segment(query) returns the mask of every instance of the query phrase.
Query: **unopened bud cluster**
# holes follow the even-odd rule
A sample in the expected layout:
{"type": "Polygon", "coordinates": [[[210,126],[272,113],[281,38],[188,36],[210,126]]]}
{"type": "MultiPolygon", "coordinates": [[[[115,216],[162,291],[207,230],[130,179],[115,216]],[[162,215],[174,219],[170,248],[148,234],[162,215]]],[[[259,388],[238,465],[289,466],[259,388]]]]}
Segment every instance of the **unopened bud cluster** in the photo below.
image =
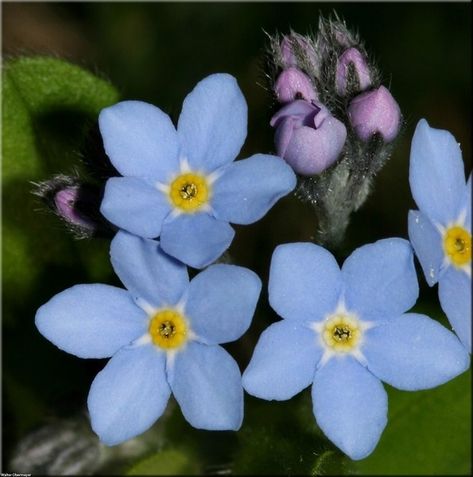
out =
{"type": "Polygon", "coordinates": [[[269,122],[275,129],[275,144],[277,154],[285,159],[299,176],[298,197],[315,205],[318,215],[318,241],[322,243],[340,242],[348,222],[350,213],[361,205],[368,193],[371,178],[384,164],[392,152],[393,144],[401,129],[402,117],[399,106],[388,89],[381,84],[379,71],[370,59],[361,41],[345,27],[345,23],[336,18],[328,19],[321,18],[316,36],[303,36],[294,32],[284,36],[271,37],[268,58],[268,75],[270,86],[277,104],[277,110],[269,122]]]}

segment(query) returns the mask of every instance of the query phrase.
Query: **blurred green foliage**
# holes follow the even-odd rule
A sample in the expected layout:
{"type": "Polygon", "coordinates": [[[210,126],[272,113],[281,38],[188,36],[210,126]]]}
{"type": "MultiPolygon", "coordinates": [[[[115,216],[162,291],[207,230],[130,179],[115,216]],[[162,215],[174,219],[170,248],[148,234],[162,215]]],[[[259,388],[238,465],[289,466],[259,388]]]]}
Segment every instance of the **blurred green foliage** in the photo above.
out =
{"type": "Polygon", "coordinates": [[[7,435],[16,436],[42,420],[50,411],[44,400],[54,395],[61,387],[60,378],[66,381],[71,378],[66,366],[61,371],[55,353],[43,355],[33,323],[34,309],[43,303],[52,290],[58,290],[79,280],[106,280],[111,267],[105,260],[108,244],[99,241],[80,244],[69,236],[57,219],[41,210],[39,201],[31,193],[33,183],[47,178],[55,173],[70,172],[81,167],[77,152],[83,146],[85,138],[102,108],[119,100],[117,92],[109,83],[68,62],[48,57],[23,57],[6,62],[3,72],[2,147],[2,173],[3,177],[2,194],[3,209],[2,238],[3,321],[5,329],[2,351],[8,359],[4,368],[4,394],[8,411],[6,423],[7,435]],[[49,377],[44,379],[36,372],[35,365],[38,355],[49,377]]]}
{"type": "Polygon", "coordinates": [[[140,461],[127,472],[127,475],[199,475],[197,461],[194,456],[190,456],[184,452],[175,449],[169,450],[164,450],[140,461]]]}
{"type": "MultiPolygon", "coordinates": [[[[4,100],[2,112],[3,132],[3,161],[2,165],[4,218],[3,250],[9,252],[3,254],[4,293],[12,299],[23,301],[22,297],[30,292],[46,265],[53,263],[64,266],[64,256],[68,257],[68,263],[77,259],[71,251],[72,241],[60,230],[56,237],[52,235],[50,229],[54,229],[53,222],[49,221],[49,227],[45,226],[45,218],[38,214],[34,197],[29,192],[33,182],[46,178],[53,172],[66,172],[74,162],[73,152],[83,146],[84,137],[90,125],[94,123],[100,110],[118,100],[118,94],[111,85],[78,67],[57,59],[37,57],[26,58],[9,61],[5,66],[3,74],[3,94],[4,100]]],[[[10,310],[8,306],[4,311],[6,319],[10,319],[10,310]]]]}
{"type": "MultiPolygon", "coordinates": [[[[101,108],[122,98],[143,100],[157,105],[177,119],[183,98],[201,78],[215,72],[228,72],[237,78],[249,105],[249,134],[241,156],[274,151],[269,120],[274,106],[263,88],[262,57],[267,33],[286,32],[291,28],[303,34],[315,29],[319,15],[337,11],[351,27],[357,29],[378,63],[407,120],[404,136],[388,165],[382,171],[366,204],[354,215],[343,247],[338,256],[341,262],[356,246],[388,236],[406,236],[407,211],[414,206],[409,190],[407,175],[410,140],[417,121],[425,116],[433,127],[449,129],[462,145],[467,171],[471,170],[471,4],[372,3],[106,3],[6,4],[2,21],[20,34],[4,34],[4,51],[13,58],[3,69],[3,239],[2,244],[3,266],[3,469],[8,469],[7,461],[19,440],[52,417],[66,418],[84,409],[89,383],[106,361],[81,360],[61,352],[39,335],[34,326],[35,310],[56,293],[76,283],[101,282],[117,284],[108,261],[107,240],[75,241],[56,218],[44,212],[31,193],[31,183],[56,174],[81,170],[86,143],[101,108]],[[82,67],[54,58],[14,58],[24,53],[59,55],[82,67]]],[[[471,474],[471,371],[434,390],[410,393],[389,389],[389,423],[373,455],[355,464],[341,454],[322,434],[314,422],[308,389],[287,403],[265,402],[246,396],[245,422],[239,433],[211,433],[190,428],[176,405],[164,422],[163,443],[114,472],[155,475],[229,472],[244,474],[321,475],[360,474],[409,475],[471,474]]],[[[289,197],[277,204],[263,220],[249,227],[239,227],[230,252],[236,263],[254,269],[266,283],[272,250],[279,243],[310,240],[315,226],[310,208],[289,197]]],[[[261,331],[276,318],[263,291],[254,322],[242,340],[227,347],[244,370],[261,331]]],[[[421,302],[417,308],[446,324],[438,304],[436,289],[428,289],[421,275],[421,302]]]]}
{"type": "Polygon", "coordinates": [[[379,445],[372,455],[358,463],[356,467],[363,475],[446,475],[471,475],[471,370],[459,377],[435,389],[410,393],[388,388],[389,410],[388,424],[379,445]]]}

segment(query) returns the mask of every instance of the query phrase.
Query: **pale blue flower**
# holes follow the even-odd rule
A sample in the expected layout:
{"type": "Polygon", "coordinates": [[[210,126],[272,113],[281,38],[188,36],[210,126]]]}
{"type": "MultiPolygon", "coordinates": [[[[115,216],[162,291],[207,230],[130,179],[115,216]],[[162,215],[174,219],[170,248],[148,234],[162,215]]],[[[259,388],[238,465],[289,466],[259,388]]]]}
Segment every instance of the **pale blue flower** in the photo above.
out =
{"type": "Polygon", "coordinates": [[[157,241],[140,238],[121,230],[111,243],[111,261],[115,271],[127,289],[101,284],[77,285],[58,294],[38,310],[35,323],[43,335],[62,350],[83,358],[112,358],[92,382],[88,404],[93,429],[106,445],[115,445],[146,431],[163,413],[172,392],[188,422],[196,428],[212,430],[236,430],[241,426],[243,415],[243,392],[238,364],[219,344],[236,340],[247,330],[252,318],[261,287],[260,279],[250,270],[238,266],[219,264],[211,266],[189,281],[187,268],[161,251],[157,241]]]}
{"type": "Polygon", "coordinates": [[[161,246],[166,253],[193,267],[202,268],[216,260],[229,246],[234,236],[234,230],[228,223],[249,224],[262,218],[276,201],[294,189],[297,180],[290,167],[279,157],[262,154],[257,154],[245,160],[233,162],[243,145],[247,132],[247,105],[235,79],[227,74],[214,74],[201,81],[185,99],[176,130],[169,117],[155,106],[137,101],[125,101],[105,109],[100,113],[99,124],[106,152],[115,168],[123,177],[114,177],[107,181],[101,211],[108,220],[120,228],[145,238],[160,238],[161,246]]]}
{"type": "Polygon", "coordinates": [[[412,140],[409,177],[412,194],[420,210],[411,210],[408,217],[409,237],[423,270],[427,283],[431,286],[438,282],[440,303],[449,320],[451,325],[467,349],[471,352],[472,317],[471,244],[471,173],[467,183],[465,179],[464,167],[460,148],[453,135],[447,131],[431,128],[424,118],[418,123],[412,140]]]}
{"type": "Polygon", "coordinates": [[[373,451],[387,422],[387,395],[381,381],[403,390],[419,390],[437,386],[451,379],[469,367],[469,356],[457,337],[438,323],[424,315],[404,312],[413,306],[418,296],[418,285],[409,241],[394,238],[382,240],[359,248],[346,260],[341,270],[333,256],[322,247],[308,243],[285,244],[276,248],[272,258],[269,282],[269,301],[274,310],[284,319],[270,326],[260,337],[251,360],[243,376],[243,386],[248,393],[267,400],[287,400],[312,384],[313,412],[320,428],[333,443],[353,459],[362,459],[373,451]]]}

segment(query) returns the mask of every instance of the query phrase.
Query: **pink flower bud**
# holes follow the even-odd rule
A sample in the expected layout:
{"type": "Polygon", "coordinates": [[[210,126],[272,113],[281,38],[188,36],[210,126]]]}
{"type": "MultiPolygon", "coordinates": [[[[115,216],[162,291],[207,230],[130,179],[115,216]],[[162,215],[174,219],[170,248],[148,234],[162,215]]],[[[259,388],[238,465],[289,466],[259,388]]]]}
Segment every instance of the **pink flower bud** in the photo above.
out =
{"type": "Polygon", "coordinates": [[[291,33],[293,34],[284,36],[281,42],[280,46],[283,64],[283,68],[297,67],[297,59],[294,51],[297,47],[308,64],[315,65],[317,64],[316,56],[314,48],[309,42],[306,37],[296,33],[291,33]]]}
{"type": "Polygon", "coordinates": [[[358,137],[364,141],[369,140],[375,133],[379,133],[383,138],[385,142],[390,142],[395,139],[399,131],[401,123],[401,112],[399,106],[387,88],[380,86],[379,88],[363,93],[355,97],[350,103],[348,110],[348,114],[350,122],[358,137]]]}
{"type": "Polygon", "coordinates": [[[346,129],[343,123],[331,115],[327,108],[322,105],[297,99],[285,106],[272,117],[270,125],[276,127],[275,142],[278,155],[286,160],[296,173],[303,175],[312,175],[321,173],[337,160],[343,148],[346,137],[346,129]]]}
{"type": "Polygon", "coordinates": [[[96,228],[94,223],[82,215],[77,209],[76,203],[79,201],[80,188],[76,186],[72,186],[59,190],[54,197],[54,202],[57,214],[69,223],[78,227],[92,230],[96,228]]]}
{"type": "Polygon", "coordinates": [[[297,63],[292,46],[291,38],[285,35],[282,40],[280,45],[283,63],[284,68],[288,68],[290,67],[297,66],[297,63]]]}
{"type": "Polygon", "coordinates": [[[344,95],[347,93],[350,67],[353,68],[358,85],[355,91],[363,91],[371,86],[371,77],[368,65],[365,58],[357,48],[349,48],[340,56],[337,62],[336,79],[336,89],[339,95],[344,95]]]}
{"type": "Polygon", "coordinates": [[[286,103],[298,99],[303,99],[310,101],[317,97],[309,77],[299,69],[294,67],[291,67],[282,71],[275,83],[274,88],[277,98],[280,103],[286,103]]]}

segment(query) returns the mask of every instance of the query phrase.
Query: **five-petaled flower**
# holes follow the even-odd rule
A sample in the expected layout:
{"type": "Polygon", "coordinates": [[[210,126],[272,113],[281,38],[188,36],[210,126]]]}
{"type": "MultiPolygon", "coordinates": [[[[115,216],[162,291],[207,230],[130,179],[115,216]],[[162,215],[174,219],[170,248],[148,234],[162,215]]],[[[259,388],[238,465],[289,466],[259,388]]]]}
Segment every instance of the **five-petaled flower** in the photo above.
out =
{"type": "Polygon", "coordinates": [[[176,130],[169,117],[155,106],[137,101],[124,101],[103,110],[100,115],[99,124],[106,152],[115,168],[123,177],[114,177],[107,181],[101,211],[108,220],[120,228],[144,238],[160,238],[161,247],[168,254],[193,267],[202,268],[216,260],[229,246],[234,236],[234,230],[228,223],[250,224],[264,216],[277,200],[295,188],[296,178],[290,167],[280,158],[271,155],[257,154],[245,160],[233,162],[243,145],[247,131],[247,105],[235,79],[227,74],[214,74],[201,81],[185,99],[176,130]]]}
{"type": "Polygon", "coordinates": [[[120,230],[111,243],[111,260],[115,271],[128,290],[101,284],[78,285],[61,292],[40,308],[36,316],[36,324],[40,332],[62,350],[83,358],[112,358],[93,381],[88,398],[88,405],[93,429],[106,445],[115,445],[146,431],[163,413],[172,391],[187,421],[194,427],[211,430],[236,430],[241,426],[243,415],[243,391],[238,363],[218,344],[236,340],[247,330],[252,318],[261,288],[260,279],[250,270],[232,265],[212,265],[189,281],[187,268],[161,251],[157,241],[140,238],[120,230]]]}
{"type": "Polygon", "coordinates": [[[472,187],[471,174],[466,184],[464,169],[460,147],[451,133],[429,127],[426,120],[422,119],[417,126],[412,140],[409,177],[412,194],[419,209],[409,211],[408,221],[409,237],[423,270],[427,283],[431,286],[438,282],[440,303],[457,335],[471,353],[472,316],[471,303],[472,284],[471,279],[471,191],[472,187]]]}
{"type": "Polygon", "coordinates": [[[313,411],[318,424],[331,441],[353,459],[362,459],[373,451],[387,422],[387,396],[381,381],[403,390],[419,390],[437,386],[455,377],[469,367],[469,356],[457,337],[438,323],[423,315],[404,312],[413,306],[418,296],[418,286],[410,243],[401,239],[386,239],[359,248],[346,260],[341,270],[332,255],[320,246],[308,243],[278,245],[273,255],[269,281],[269,301],[274,310],[285,319],[272,325],[261,335],[249,365],[243,375],[243,386],[250,394],[264,399],[287,400],[312,384],[313,411]]]}

